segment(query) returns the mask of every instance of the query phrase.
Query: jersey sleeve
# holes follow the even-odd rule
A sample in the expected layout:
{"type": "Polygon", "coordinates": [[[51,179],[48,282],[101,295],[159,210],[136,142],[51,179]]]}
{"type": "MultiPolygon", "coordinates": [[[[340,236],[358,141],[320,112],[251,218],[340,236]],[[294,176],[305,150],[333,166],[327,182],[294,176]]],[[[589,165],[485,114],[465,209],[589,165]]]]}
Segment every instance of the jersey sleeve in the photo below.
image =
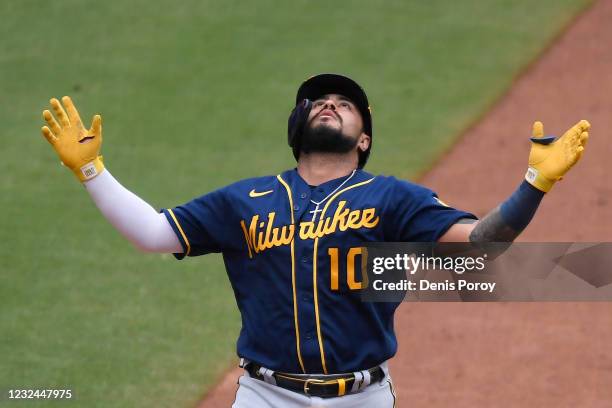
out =
{"type": "Polygon", "coordinates": [[[433,191],[421,186],[401,180],[395,180],[394,193],[389,207],[391,214],[387,215],[392,221],[386,225],[386,233],[390,241],[405,242],[437,242],[442,235],[454,224],[462,218],[477,219],[473,214],[453,208],[441,201],[433,191]]]}
{"type": "Polygon", "coordinates": [[[174,208],[161,210],[165,215],[183,247],[183,253],[173,255],[179,260],[187,256],[196,256],[216,252],[222,252],[226,248],[230,225],[229,219],[231,215],[231,206],[225,190],[221,189],[204,195],[174,208]]]}

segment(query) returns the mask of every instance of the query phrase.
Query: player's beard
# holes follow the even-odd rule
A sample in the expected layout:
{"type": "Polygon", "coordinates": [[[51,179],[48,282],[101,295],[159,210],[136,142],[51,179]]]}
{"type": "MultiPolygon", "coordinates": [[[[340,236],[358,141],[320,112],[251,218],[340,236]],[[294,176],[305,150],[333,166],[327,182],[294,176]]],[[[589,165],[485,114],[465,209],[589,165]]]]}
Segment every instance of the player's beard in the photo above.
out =
{"type": "Polygon", "coordinates": [[[315,152],[328,153],[347,153],[355,149],[358,141],[343,134],[341,130],[324,125],[313,126],[307,126],[302,137],[300,148],[304,153],[311,153],[315,152]]]}

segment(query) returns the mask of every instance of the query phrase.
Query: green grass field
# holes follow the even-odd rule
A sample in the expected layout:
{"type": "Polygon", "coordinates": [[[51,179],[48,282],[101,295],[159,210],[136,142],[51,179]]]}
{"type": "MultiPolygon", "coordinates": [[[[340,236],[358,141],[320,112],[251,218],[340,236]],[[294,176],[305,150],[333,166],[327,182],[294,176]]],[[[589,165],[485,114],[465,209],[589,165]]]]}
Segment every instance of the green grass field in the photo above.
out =
{"type": "Polygon", "coordinates": [[[374,110],[374,149],[367,170],[410,178],[426,167],[507,89],[514,78],[590,0],[400,1],[313,2],[163,1],[62,1],[51,2],[6,0],[0,3],[0,120],[2,144],[0,159],[0,392],[0,406],[61,406],[47,402],[7,402],[7,388],[72,388],[78,407],[191,407],[234,360],[235,340],[241,323],[219,255],[177,262],[169,255],[145,255],[137,252],[100,216],[83,189],[58,160],[40,134],[41,114],[51,96],[72,95],[84,119],[101,112],[104,123],[104,155],[107,166],[122,183],[156,207],[173,206],[237,179],[279,172],[295,164],[286,142],[286,120],[300,81],[322,71],[349,73],[366,88],[374,110]]]}

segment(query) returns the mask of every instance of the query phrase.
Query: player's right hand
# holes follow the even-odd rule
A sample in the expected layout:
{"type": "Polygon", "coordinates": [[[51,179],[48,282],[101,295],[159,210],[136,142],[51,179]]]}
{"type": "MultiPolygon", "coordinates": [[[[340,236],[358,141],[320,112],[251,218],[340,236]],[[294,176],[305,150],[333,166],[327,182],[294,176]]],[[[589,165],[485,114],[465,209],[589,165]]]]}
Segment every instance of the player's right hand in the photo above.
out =
{"type": "Polygon", "coordinates": [[[49,110],[43,110],[43,117],[49,126],[43,126],[41,130],[44,137],[54,148],[62,163],[73,171],[79,180],[83,182],[92,179],[102,172],[104,168],[102,158],[99,154],[102,141],[101,115],[94,115],[90,129],[85,129],[78,112],[69,96],[62,97],[64,108],[58,99],[52,97],[50,104],[57,118],[57,121],[49,110]]]}
{"type": "Polygon", "coordinates": [[[534,123],[533,130],[532,145],[529,157],[529,168],[524,178],[535,187],[544,192],[548,192],[552,187],[555,182],[561,180],[566,173],[578,162],[582,155],[588,139],[590,126],[589,121],[582,120],[575,125],[558,138],[552,136],[544,137],[543,124],[539,121],[534,123]]]}

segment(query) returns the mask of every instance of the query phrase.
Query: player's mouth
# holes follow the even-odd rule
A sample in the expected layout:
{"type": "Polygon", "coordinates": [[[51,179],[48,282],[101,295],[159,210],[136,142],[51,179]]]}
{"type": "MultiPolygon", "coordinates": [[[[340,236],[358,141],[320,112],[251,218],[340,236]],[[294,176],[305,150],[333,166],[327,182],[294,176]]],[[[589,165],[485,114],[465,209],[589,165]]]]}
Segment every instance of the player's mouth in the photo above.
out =
{"type": "Polygon", "coordinates": [[[341,122],[340,116],[336,114],[333,110],[329,109],[324,109],[316,116],[320,119],[335,119],[340,122],[341,122]]]}

